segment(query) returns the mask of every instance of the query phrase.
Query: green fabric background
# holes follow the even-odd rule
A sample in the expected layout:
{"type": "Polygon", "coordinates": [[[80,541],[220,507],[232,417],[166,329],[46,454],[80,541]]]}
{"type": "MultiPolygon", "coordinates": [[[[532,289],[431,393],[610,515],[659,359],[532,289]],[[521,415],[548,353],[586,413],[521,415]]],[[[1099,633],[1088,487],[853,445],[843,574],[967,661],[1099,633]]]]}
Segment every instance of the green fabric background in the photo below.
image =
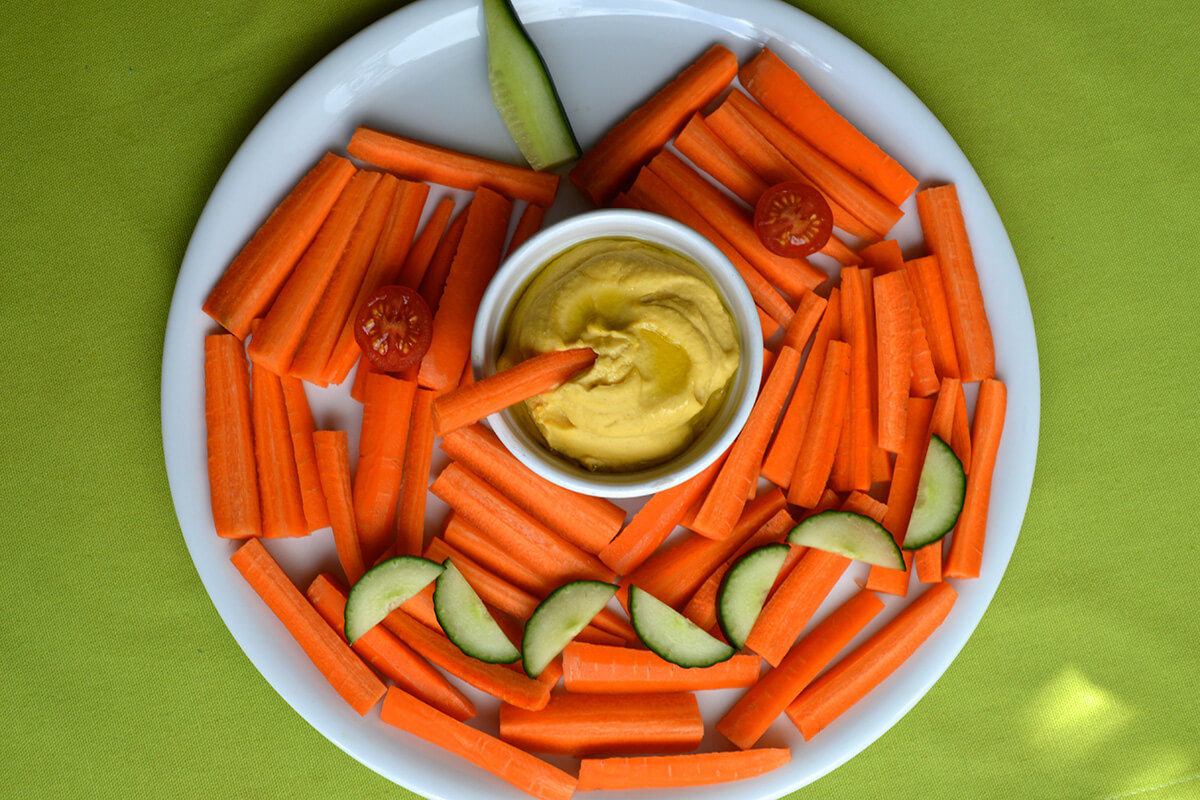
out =
{"type": "MultiPolygon", "coordinates": [[[[7,719],[0,731],[0,795],[8,797],[411,797],[337,750],[285,704],[244,657],[215,612],[187,555],[169,497],[159,434],[159,370],[168,304],[183,252],[202,206],[237,146],[283,90],[336,45],[396,7],[394,2],[239,0],[86,3],[75,0],[54,5],[8,3],[0,26],[0,491],[0,683],[7,719]]],[[[987,185],[1017,251],[1032,304],[1040,350],[1043,406],[1038,469],[1021,538],[996,599],[964,651],[924,700],[875,745],[794,797],[1175,799],[1200,796],[1200,612],[1197,538],[1200,354],[1200,224],[1200,69],[1196,53],[1200,25],[1192,2],[952,4],[933,0],[796,0],[795,4],[844,33],[898,74],[946,125],[987,185]]]]}

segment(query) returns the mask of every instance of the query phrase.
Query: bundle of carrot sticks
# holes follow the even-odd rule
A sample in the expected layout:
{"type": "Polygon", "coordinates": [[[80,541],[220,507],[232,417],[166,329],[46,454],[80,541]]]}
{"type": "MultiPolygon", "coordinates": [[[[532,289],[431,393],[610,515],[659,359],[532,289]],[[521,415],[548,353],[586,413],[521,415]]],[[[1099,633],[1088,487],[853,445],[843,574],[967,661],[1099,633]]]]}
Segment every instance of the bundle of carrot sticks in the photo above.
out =
{"type": "Polygon", "coordinates": [[[557,177],[361,127],[346,146],[350,159],[329,152],[292,190],[228,267],[203,306],[224,331],[205,338],[205,409],[213,518],[218,535],[241,541],[231,560],[347,702],[363,715],[382,701],[382,720],[453,751],[539,798],[566,798],[577,790],[694,785],[753,777],[788,762],[788,749],[756,747],[766,728],[785,715],[807,741],[863,697],[908,658],[949,614],[957,594],[945,579],[980,575],[991,481],[1005,412],[1005,385],[995,377],[993,340],[955,186],[925,187],[824,101],[777,55],[766,48],[743,64],[717,44],[610,131],[577,162],[568,177],[595,205],[637,208],[671,217],[708,237],[736,265],[760,310],[766,366],[758,399],[743,430],[724,456],[694,478],[648,498],[627,522],[623,507],[553,485],[520,463],[481,420],[490,414],[557,386],[595,359],[588,349],[548,353],[476,383],[468,363],[471,329],[481,296],[503,257],[536,231],[559,186],[557,177]],[[380,559],[407,554],[452,560],[514,642],[539,601],[568,580],[591,579],[637,585],[720,638],[715,606],[724,574],[745,552],[783,539],[804,516],[835,507],[870,516],[903,544],[927,447],[933,434],[950,444],[968,475],[965,505],[949,540],[906,552],[906,570],[872,567],[862,589],[832,610],[825,603],[852,562],[837,554],[792,546],[742,652],[712,668],[679,668],[642,647],[628,619],[613,607],[600,612],[541,677],[467,657],[441,633],[428,587],[350,647],[341,630],[348,587],[380,559]],[[395,282],[419,291],[434,311],[433,342],[418,367],[398,376],[372,370],[353,341],[353,312],[377,287],[395,282]],[[767,187],[791,179],[812,184],[827,198],[837,230],[822,252],[838,272],[769,252],[754,234],[750,209],[767,187]],[[342,575],[321,574],[301,593],[259,539],[306,535],[329,527],[342,575]],[[351,395],[362,403],[362,423],[353,464],[346,430],[317,430],[304,388],[345,382],[357,362],[351,395]],[[696,755],[704,729],[693,692],[720,689],[742,693],[715,727],[737,749],[696,755]],[[907,259],[890,232],[914,194],[926,251],[907,259]],[[497,731],[468,726],[477,709],[458,681],[501,701],[497,731]],[[884,625],[864,631],[885,606],[879,594],[906,597],[914,574],[927,588],[884,625]],[[425,528],[429,493],[451,509],[434,537],[425,528]],[[431,202],[431,184],[474,193],[457,215],[451,198],[431,202]],[[578,776],[552,766],[534,753],[578,756],[578,776]],[[435,446],[451,460],[436,476],[430,473],[435,446]],[[963,386],[978,382],[973,410],[963,386]]]}

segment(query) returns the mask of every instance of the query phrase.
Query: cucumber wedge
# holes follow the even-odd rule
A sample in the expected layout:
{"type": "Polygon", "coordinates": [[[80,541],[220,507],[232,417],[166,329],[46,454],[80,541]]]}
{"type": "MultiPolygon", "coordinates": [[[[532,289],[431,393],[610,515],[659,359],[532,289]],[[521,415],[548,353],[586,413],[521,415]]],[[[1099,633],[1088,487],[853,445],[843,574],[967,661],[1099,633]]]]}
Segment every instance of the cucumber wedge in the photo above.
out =
{"type": "Polygon", "coordinates": [[[683,667],[706,667],[729,659],[736,653],[736,649],[714,637],[669,606],[643,590],[631,585],[629,592],[629,610],[632,624],[639,637],[648,648],[667,661],[683,667]]]}
{"type": "Polygon", "coordinates": [[[466,655],[488,663],[513,663],[521,657],[521,653],[506,636],[472,587],[449,558],[442,563],[445,569],[437,579],[433,599],[435,612],[438,622],[446,636],[466,655]]]}
{"type": "Polygon", "coordinates": [[[565,584],[552,592],[538,605],[526,624],[522,642],[523,666],[527,675],[535,679],[579,632],[585,628],[615,594],[618,587],[612,584],[591,580],[580,580],[565,584]]]}
{"type": "Polygon", "coordinates": [[[579,156],[580,148],[543,59],[520,21],[510,0],[483,0],[487,40],[488,74],[493,101],[511,136],[532,168],[536,170],[551,169],[579,156]]]}
{"type": "Polygon", "coordinates": [[[742,648],[764,604],[767,595],[777,576],[790,549],[790,545],[780,543],[764,545],[749,551],[731,566],[724,577],[717,601],[717,618],[727,641],[736,648],[742,648]]]}
{"type": "Polygon", "coordinates": [[[787,541],[792,544],[808,546],[874,565],[905,570],[903,557],[891,534],[881,525],[869,517],[848,511],[825,511],[806,518],[789,533],[787,541]]]}
{"type": "Polygon", "coordinates": [[[345,636],[351,644],[377,624],[393,610],[419,592],[441,574],[444,568],[432,560],[413,556],[399,556],[382,562],[365,573],[349,591],[345,607],[345,636]]]}
{"type": "Polygon", "coordinates": [[[903,545],[905,549],[914,550],[943,538],[955,525],[965,500],[966,478],[961,462],[947,443],[935,434],[931,439],[920,476],[913,510],[903,545]]]}

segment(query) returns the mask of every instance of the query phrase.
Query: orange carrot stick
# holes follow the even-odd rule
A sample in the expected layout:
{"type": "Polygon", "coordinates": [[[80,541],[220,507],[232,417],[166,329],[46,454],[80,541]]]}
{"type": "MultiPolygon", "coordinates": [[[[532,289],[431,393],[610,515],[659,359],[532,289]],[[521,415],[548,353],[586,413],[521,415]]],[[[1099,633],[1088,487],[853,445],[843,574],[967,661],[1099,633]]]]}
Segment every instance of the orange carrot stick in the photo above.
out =
{"type": "Polygon", "coordinates": [[[650,650],[599,645],[576,640],[568,644],[563,652],[563,679],[567,692],[583,694],[605,694],[682,692],[749,687],[759,678],[759,659],[751,654],[740,654],[710,667],[698,668],[683,668],[666,661],[650,650]]]}
{"type": "Polygon", "coordinates": [[[870,328],[873,321],[868,312],[866,297],[870,285],[859,268],[847,267],[842,270],[843,304],[843,334],[848,337],[852,350],[850,402],[851,462],[851,484],[845,488],[868,492],[872,483],[872,448],[876,441],[875,408],[876,393],[874,389],[872,352],[874,348],[870,328]],[[849,310],[850,326],[844,324],[849,310]]]}
{"type": "Polygon", "coordinates": [[[1006,411],[1006,385],[998,380],[988,379],[981,382],[975,408],[971,432],[972,460],[963,508],[953,534],[945,562],[944,576],[958,578],[973,578],[979,576],[986,528],[992,479],[1006,411]]]}
{"type": "Polygon", "coordinates": [[[333,206],[356,171],[350,160],[327,152],[276,208],[234,259],[205,301],[202,310],[239,339],[244,339],[249,332],[251,321],[264,315],[282,286],[316,236],[333,206]]]}
{"type": "Polygon", "coordinates": [[[445,749],[461,757],[540,800],[570,800],[578,784],[574,777],[501,740],[451,717],[395,687],[388,689],[381,711],[381,720],[445,749]]]}
{"type": "Polygon", "coordinates": [[[455,207],[455,200],[450,197],[443,197],[438,202],[422,229],[413,242],[395,279],[398,284],[418,289],[439,243],[442,239],[455,207]]]}
{"type": "Polygon", "coordinates": [[[344,431],[315,431],[312,435],[318,472],[330,517],[336,552],[344,574],[349,583],[356,583],[366,570],[355,523],[349,464],[348,434],[344,431]]]}
{"type": "MultiPolygon", "coordinates": [[[[473,717],[477,714],[474,704],[425,659],[393,636],[383,626],[376,626],[356,640],[352,647],[368,664],[396,685],[446,714],[462,722],[473,717]]],[[[344,613],[347,591],[328,575],[320,574],[310,585],[306,592],[307,598],[331,627],[344,637],[344,613]]]]}
{"type": "Polygon", "coordinates": [[[279,377],[259,364],[251,363],[251,397],[255,458],[258,476],[262,518],[262,535],[268,538],[304,536],[310,532],[305,518],[298,475],[282,385],[279,377]]]}
{"type": "Polygon", "coordinates": [[[860,272],[860,280],[862,284],[867,332],[868,354],[868,368],[871,410],[871,436],[870,469],[872,482],[889,481],[891,477],[891,465],[889,453],[879,446],[878,437],[878,363],[875,304],[872,288],[875,274],[873,268],[863,268],[860,272]]]}
{"type": "Polygon", "coordinates": [[[969,475],[972,467],[972,435],[968,424],[967,407],[964,389],[960,381],[959,388],[959,400],[956,408],[952,438],[952,448],[958,456],[963,466],[964,471],[969,475]]]}
{"type": "Polygon", "coordinates": [[[342,254],[348,245],[356,225],[370,201],[381,176],[377,173],[361,171],[353,177],[325,220],[309,248],[281,288],[251,340],[247,352],[252,361],[263,365],[279,376],[286,373],[306,331],[310,320],[342,254]]]}
{"type": "Polygon", "coordinates": [[[746,779],[760,775],[782,766],[790,761],[791,751],[787,748],[757,749],[695,754],[597,758],[586,758],[581,761],[578,787],[581,791],[656,788],[670,788],[714,784],[746,779]]]}
{"type": "Polygon", "coordinates": [[[878,364],[878,445],[889,452],[898,453],[904,447],[905,425],[908,393],[912,374],[912,303],[906,273],[902,270],[875,277],[872,283],[875,302],[875,310],[878,364]]]}
{"type": "Polygon", "coordinates": [[[777,667],[768,672],[742,696],[716,724],[716,729],[739,748],[748,749],[753,747],[773,722],[784,712],[786,708],[863,628],[884,608],[883,602],[869,590],[863,589],[837,608],[787,652],[777,667]]]}
{"type": "Polygon", "coordinates": [[[826,348],[825,357],[812,406],[812,414],[804,432],[804,436],[795,464],[787,495],[789,502],[802,507],[811,507],[817,503],[829,477],[842,429],[842,420],[847,412],[850,378],[851,347],[843,341],[830,340],[826,348]]]}
{"type": "Polygon", "coordinates": [[[281,383],[295,459],[303,510],[308,530],[313,531],[326,527],[330,524],[328,512],[316,464],[312,437],[315,427],[311,411],[302,380],[289,376],[282,376],[281,383]]]}
{"type": "Polygon", "coordinates": [[[308,657],[334,688],[360,715],[364,715],[375,706],[384,695],[385,686],[318,613],[290,580],[258,539],[249,539],[231,557],[231,561],[245,579],[292,635],[308,657]]]}
{"type": "Polygon", "coordinates": [[[486,188],[512,199],[519,199],[545,206],[552,205],[557,191],[559,175],[512,165],[359,126],[346,147],[349,155],[407,178],[473,191],[486,188]]]}
{"type": "Polygon", "coordinates": [[[801,298],[792,321],[789,325],[781,343],[781,347],[791,347],[798,351],[803,351],[814,331],[824,315],[828,304],[827,300],[812,292],[807,292],[801,298]]]}
{"type": "Polygon", "coordinates": [[[559,585],[551,579],[516,558],[461,516],[451,511],[441,534],[445,541],[497,575],[537,596],[543,597],[559,585]]]}
{"type": "Polygon", "coordinates": [[[732,149],[712,131],[698,112],[692,116],[674,140],[675,148],[697,167],[710,175],[719,183],[751,207],[755,206],[759,198],[770,186],[732,149]]]}
{"type": "Polygon", "coordinates": [[[827,350],[828,342],[840,336],[840,290],[835,287],[831,292],[797,383],[774,438],[764,458],[761,475],[785,490],[790,484],[812,409],[827,350]]]}
{"type": "Polygon", "coordinates": [[[727,458],[693,524],[693,531],[714,539],[724,539],[731,534],[748,496],[757,479],[764,453],[776,423],[793,385],[800,363],[800,354],[795,348],[783,346],[764,388],[760,394],[742,431],[735,441],[727,458]]]}
{"type": "Polygon", "coordinates": [[[917,187],[919,181],[822,99],[800,76],[771,50],[764,49],[739,69],[739,79],[748,92],[794,131],[894,204],[899,206],[917,187]]]}
{"type": "Polygon", "coordinates": [[[486,188],[480,188],[469,208],[462,236],[447,278],[445,290],[434,315],[432,342],[421,364],[419,381],[424,387],[445,390],[456,386],[469,356],[472,324],[483,293],[499,263],[507,230],[512,203],[486,188]]]}
{"type": "Polygon", "coordinates": [[[737,73],[737,58],[731,51],[719,44],[713,46],[650,99],[623,119],[582,156],[569,173],[568,178],[597,206],[604,206],[633,176],[641,165],[664,146],[683,126],[690,116],[703,108],[728,86],[737,73]]]}
{"type": "Polygon", "coordinates": [[[432,311],[436,312],[445,289],[449,273],[463,235],[469,214],[470,203],[449,223],[430,260],[417,289],[432,311]]]}
{"type": "Polygon", "coordinates": [[[432,406],[432,415],[435,434],[439,436],[475,422],[535,396],[555,389],[594,363],[596,355],[590,348],[582,347],[538,354],[522,362],[463,387],[457,387],[437,397],[432,406]]]}
{"type": "Polygon", "coordinates": [[[927,245],[937,258],[942,275],[961,378],[965,382],[973,382],[993,377],[995,372],[993,341],[976,270],[955,186],[948,184],[923,190],[917,194],[917,207],[927,245]]]}
{"type": "Polygon", "coordinates": [[[506,259],[527,240],[541,229],[545,215],[546,207],[530,203],[526,205],[510,238],[504,258],[506,259]]]}
{"type": "Polygon", "coordinates": [[[250,380],[242,342],[230,334],[213,334],[205,337],[205,403],[207,462],[212,513],[216,532],[224,538],[242,539],[263,534],[252,421],[252,406],[250,380]]]}
{"type": "Polygon", "coordinates": [[[893,672],[913,653],[944,620],[956,600],[957,594],[949,584],[941,583],[933,586],[904,609],[875,634],[811,683],[787,709],[786,713],[799,729],[805,740],[809,740],[893,672]]]}
{"type": "Polygon", "coordinates": [[[580,756],[598,756],[628,753],[682,753],[697,749],[705,732],[696,697],[688,693],[658,694],[566,694],[553,696],[545,708],[534,712],[502,704],[499,714],[499,738],[528,752],[580,756]]]}
{"type": "Polygon", "coordinates": [[[488,482],[533,517],[561,536],[574,541],[589,552],[597,552],[608,543],[621,527],[626,511],[607,499],[580,494],[563,488],[538,475],[512,456],[492,431],[480,424],[474,424],[451,432],[442,439],[441,448],[448,456],[488,482]]]}
{"type": "Polygon", "coordinates": [[[910,281],[923,329],[926,335],[936,375],[940,377],[951,377],[958,378],[960,374],[953,334],[940,267],[936,256],[926,256],[904,263],[910,275],[910,281]]]}
{"type": "Polygon", "coordinates": [[[416,385],[410,381],[399,380],[383,373],[372,372],[367,379],[358,457],[353,490],[356,524],[365,563],[371,564],[390,546],[394,533],[396,509],[402,479],[402,470],[416,385]]]}
{"type": "Polygon", "coordinates": [[[860,250],[859,254],[863,260],[862,267],[873,269],[876,276],[882,275],[900,270],[904,267],[903,255],[897,240],[893,239],[885,239],[868,245],[860,250]]]}
{"type": "Polygon", "coordinates": [[[431,410],[435,392],[420,388],[415,393],[401,471],[401,481],[395,520],[394,550],[397,555],[417,555],[423,550],[425,536],[425,513],[432,455],[435,438],[431,410]]]}

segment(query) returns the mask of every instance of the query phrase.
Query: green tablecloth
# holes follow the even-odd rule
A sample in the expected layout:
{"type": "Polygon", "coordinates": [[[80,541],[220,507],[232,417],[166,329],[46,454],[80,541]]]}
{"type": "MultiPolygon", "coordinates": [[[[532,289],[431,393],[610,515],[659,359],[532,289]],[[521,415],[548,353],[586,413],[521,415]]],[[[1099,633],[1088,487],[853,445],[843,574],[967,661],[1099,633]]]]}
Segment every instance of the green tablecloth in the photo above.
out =
{"type": "MultiPolygon", "coordinates": [[[[204,592],[181,538],[169,496],[159,436],[159,371],[167,308],[185,246],[207,196],[241,140],[284,90],[333,47],[395,7],[389,2],[125,2],[7,5],[0,26],[0,422],[0,561],[3,571],[0,677],[6,717],[0,736],[0,796],[20,797],[409,797],[328,743],[278,697],[236,646],[204,592]]],[[[952,667],[913,711],[863,753],[795,798],[1200,798],[1200,637],[1196,454],[1200,449],[1200,313],[1199,233],[1200,25],[1192,2],[951,4],[925,0],[857,3],[797,0],[796,4],[849,36],[903,79],[954,135],[990,191],[1020,259],[1037,326],[1043,391],[1040,460],[1021,539],[991,609],[952,667]]]]}

